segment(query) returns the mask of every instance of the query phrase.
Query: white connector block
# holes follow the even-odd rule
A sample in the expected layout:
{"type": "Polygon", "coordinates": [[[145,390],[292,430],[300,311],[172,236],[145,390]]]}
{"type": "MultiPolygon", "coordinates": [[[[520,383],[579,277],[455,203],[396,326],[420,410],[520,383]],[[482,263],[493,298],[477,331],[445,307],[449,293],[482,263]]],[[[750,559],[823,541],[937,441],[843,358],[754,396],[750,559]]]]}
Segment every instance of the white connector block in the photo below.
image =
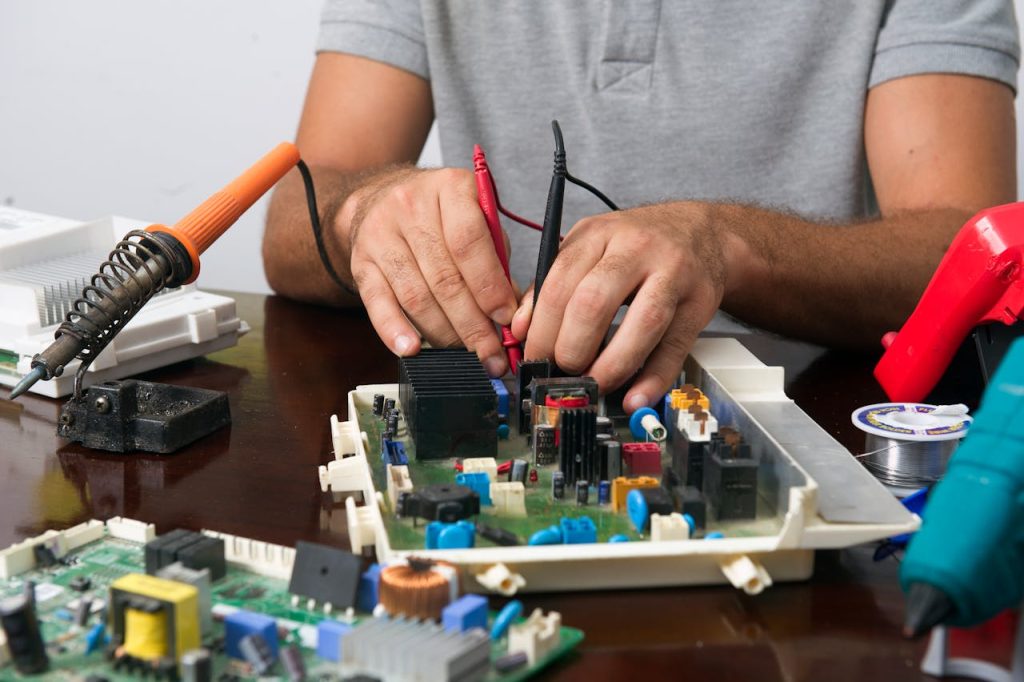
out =
{"type": "Polygon", "coordinates": [[[359,452],[357,445],[360,439],[360,433],[358,428],[352,421],[339,421],[336,415],[332,415],[330,419],[330,423],[332,443],[336,460],[341,460],[359,452]]]}
{"type": "Polygon", "coordinates": [[[650,538],[652,542],[680,540],[688,540],[691,536],[692,530],[683,515],[679,513],[672,513],[667,515],[655,514],[650,515],[650,538]]]}
{"type": "Polygon", "coordinates": [[[513,596],[520,589],[525,586],[526,582],[522,576],[513,572],[503,563],[496,563],[481,573],[475,575],[475,578],[480,585],[493,592],[497,592],[505,596],[513,596]]]}
{"type": "Polygon", "coordinates": [[[107,533],[110,537],[140,544],[145,544],[157,537],[154,524],[148,524],[138,520],[119,517],[113,517],[106,522],[107,533]]]}
{"type": "Polygon", "coordinates": [[[345,500],[347,521],[352,553],[360,555],[363,547],[374,545],[376,534],[374,522],[374,508],[370,506],[357,506],[354,499],[350,497],[345,500]]]}
{"type": "Polygon", "coordinates": [[[735,555],[723,558],[720,562],[720,566],[723,573],[734,587],[738,588],[751,595],[757,595],[774,583],[763,565],[746,555],[735,555]]]}
{"type": "Polygon", "coordinates": [[[559,612],[552,611],[545,616],[539,608],[534,610],[528,619],[522,623],[514,624],[509,628],[508,643],[508,652],[525,651],[530,666],[535,665],[557,647],[560,642],[561,617],[559,612]]]}
{"type": "Polygon", "coordinates": [[[228,563],[236,565],[251,572],[270,577],[287,580],[290,578],[295,557],[295,549],[288,547],[207,530],[202,530],[203,535],[221,539],[225,542],[225,558],[228,563]]]}
{"type": "Polygon", "coordinates": [[[354,455],[329,462],[326,466],[322,465],[318,466],[318,473],[321,490],[325,493],[329,490],[335,493],[343,493],[360,492],[364,490],[366,477],[365,470],[366,466],[365,459],[362,455],[354,455]]]}
{"type": "Polygon", "coordinates": [[[705,411],[706,420],[700,420],[694,419],[692,414],[687,411],[679,411],[677,421],[677,428],[686,435],[687,439],[691,442],[702,442],[709,441],[712,435],[716,433],[718,429],[718,423],[716,417],[705,411]]]}
{"type": "Polygon", "coordinates": [[[61,558],[74,549],[102,538],[104,530],[103,522],[96,520],[90,520],[63,531],[49,530],[40,535],[12,545],[0,552],[0,579],[7,579],[32,569],[36,565],[34,549],[38,544],[48,548],[56,558],[61,558]]]}
{"type": "Polygon", "coordinates": [[[491,482],[497,481],[497,463],[495,458],[467,458],[462,461],[462,472],[467,474],[481,472],[486,473],[491,482]]]}
{"type": "Polygon", "coordinates": [[[395,465],[387,464],[386,469],[387,491],[387,496],[389,507],[392,512],[397,512],[397,502],[401,494],[405,492],[411,493],[414,488],[407,465],[395,465]]]}
{"type": "Polygon", "coordinates": [[[525,486],[520,480],[511,482],[491,482],[490,487],[490,496],[495,509],[495,514],[499,516],[522,517],[527,516],[525,504],[525,486]]]}
{"type": "Polygon", "coordinates": [[[647,414],[641,418],[641,426],[651,439],[656,442],[662,442],[666,440],[667,436],[667,429],[655,415],[647,414]]]}

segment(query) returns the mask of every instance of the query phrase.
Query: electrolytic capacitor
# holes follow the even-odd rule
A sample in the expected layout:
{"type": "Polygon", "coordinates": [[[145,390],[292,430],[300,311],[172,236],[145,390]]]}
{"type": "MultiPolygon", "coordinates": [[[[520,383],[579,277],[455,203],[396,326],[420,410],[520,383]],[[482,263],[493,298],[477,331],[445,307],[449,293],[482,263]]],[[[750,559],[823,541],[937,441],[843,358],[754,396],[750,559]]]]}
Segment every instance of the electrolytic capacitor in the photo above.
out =
{"type": "Polygon", "coordinates": [[[92,605],[92,600],[88,597],[82,596],[79,601],[78,607],[76,611],[75,620],[76,624],[83,627],[88,623],[92,605]]]}
{"type": "Polygon", "coordinates": [[[596,428],[599,435],[605,435],[614,436],[614,425],[610,417],[604,416],[598,416],[596,422],[596,428]]]}
{"type": "Polygon", "coordinates": [[[610,500],[611,485],[609,480],[601,480],[598,484],[598,504],[603,505],[608,504],[610,500]]]}
{"type": "Polygon", "coordinates": [[[205,649],[192,649],[183,654],[181,660],[181,678],[182,682],[212,682],[213,678],[213,664],[211,655],[209,651],[205,649]]]}
{"type": "Polygon", "coordinates": [[[306,667],[301,653],[296,645],[290,644],[281,648],[279,652],[279,657],[291,682],[302,682],[306,677],[306,667]]]}
{"type": "Polygon", "coordinates": [[[373,408],[372,413],[376,416],[382,416],[384,404],[384,394],[374,394],[373,401],[373,408]]]}
{"type": "Polygon", "coordinates": [[[398,431],[398,416],[394,411],[387,417],[387,431],[391,433],[392,437],[396,435],[398,431]]]}
{"type": "Polygon", "coordinates": [[[559,471],[552,472],[552,495],[553,499],[559,500],[564,498],[565,491],[564,474],[559,471]]]}
{"type": "Polygon", "coordinates": [[[26,675],[38,674],[47,671],[49,662],[33,602],[30,602],[23,594],[10,597],[0,601],[0,624],[7,638],[7,647],[16,670],[20,673],[26,675]]]}
{"type": "Polygon", "coordinates": [[[576,502],[578,506],[583,506],[587,505],[589,496],[589,482],[584,480],[577,480],[575,485],[576,491],[576,502]]]}
{"type": "Polygon", "coordinates": [[[274,662],[274,657],[266,642],[262,636],[254,633],[243,637],[239,642],[239,649],[245,660],[252,667],[252,671],[258,675],[262,675],[270,670],[274,662]]]}
{"type": "Polygon", "coordinates": [[[513,459],[509,472],[509,481],[526,483],[529,466],[526,460],[520,459],[513,459]]]}
{"type": "Polygon", "coordinates": [[[383,411],[381,416],[389,414],[391,410],[395,407],[396,401],[392,398],[387,398],[384,402],[383,411]]]}

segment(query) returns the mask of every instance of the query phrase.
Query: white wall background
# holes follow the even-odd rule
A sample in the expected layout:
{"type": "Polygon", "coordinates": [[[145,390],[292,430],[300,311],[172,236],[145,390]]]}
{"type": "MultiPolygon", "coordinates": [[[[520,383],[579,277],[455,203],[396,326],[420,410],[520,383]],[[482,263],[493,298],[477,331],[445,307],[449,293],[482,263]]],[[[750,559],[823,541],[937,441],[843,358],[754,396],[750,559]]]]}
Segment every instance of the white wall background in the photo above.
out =
{"type": "MultiPolygon", "coordinates": [[[[66,217],[92,219],[114,213],[157,222],[174,222],[282,139],[293,139],[311,66],[321,0],[40,0],[1,0],[0,5],[0,203],[66,217]]],[[[265,199],[207,252],[199,282],[204,287],[269,292],[259,257],[265,199]]],[[[1018,150],[1024,149],[1024,96],[1017,96],[1018,150]]],[[[432,135],[420,163],[439,164],[439,149],[432,135]]],[[[1019,196],[1024,196],[1024,154],[1018,153],[1019,196]]],[[[1024,0],[1015,0],[1018,16],[1024,20],[1024,0]]]]}

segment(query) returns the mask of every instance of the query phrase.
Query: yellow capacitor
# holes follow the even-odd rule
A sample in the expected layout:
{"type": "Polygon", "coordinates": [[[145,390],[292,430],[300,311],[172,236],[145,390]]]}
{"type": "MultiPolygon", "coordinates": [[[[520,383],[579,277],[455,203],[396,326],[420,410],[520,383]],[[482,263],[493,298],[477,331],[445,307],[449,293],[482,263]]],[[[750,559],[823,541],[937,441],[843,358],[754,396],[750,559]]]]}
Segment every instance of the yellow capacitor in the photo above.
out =
{"type": "Polygon", "coordinates": [[[655,488],[660,486],[658,479],[647,476],[633,477],[635,478],[618,477],[612,481],[612,491],[611,498],[613,511],[617,512],[626,509],[626,500],[629,492],[635,489],[648,488],[655,488]]]}
{"type": "Polygon", "coordinates": [[[166,613],[158,606],[154,609],[142,609],[129,606],[124,611],[124,652],[134,657],[146,660],[160,659],[168,655],[168,645],[167,620],[166,613]]]}

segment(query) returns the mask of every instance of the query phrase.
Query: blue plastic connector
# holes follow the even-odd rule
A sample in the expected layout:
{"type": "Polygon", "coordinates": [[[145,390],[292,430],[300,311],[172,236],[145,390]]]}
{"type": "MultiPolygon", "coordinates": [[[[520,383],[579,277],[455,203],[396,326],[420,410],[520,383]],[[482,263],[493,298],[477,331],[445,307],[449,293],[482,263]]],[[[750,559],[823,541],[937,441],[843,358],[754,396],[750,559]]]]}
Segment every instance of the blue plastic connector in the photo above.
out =
{"type": "Polygon", "coordinates": [[[490,494],[490,480],[487,474],[483,472],[475,472],[471,473],[460,473],[456,475],[456,483],[470,488],[479,495],[481,506],[493,506],[490,494]]]}
{"type": "Polygon", "coordinates": [[[384,442],[384,449],[382,452],[382,461],[386,464],[390,464],[394,466],[408,464],[408,458],[404,446],[401,442],[385,439],[384,442]]]}
{"type": "Polygon", "coordinates": [[[497,413],[499,418],[503,417],[507,419],[509,415],[509,393],[504,383],[501,379],[490,379],[491,383],[497,396],[497,413]]]}
{"type": "Polygon", "coordinates": [[[494,619],[490,633],[491,640],[498,640],[503,637],[511,625],[513,620],[521,614],[523,607],[522,603],[517,600],[512,600],[505,605],[494,619]]]}
{"type": "Polygon", "coordinates": [[[705,534],[705,540],[713,540],[722,539],[725,537],[723,533],[716,531],[705,534]]]}
{"type": "Polygon", "coordinates": [[[596,527],[592,519],[586,516],[576,518],[567,518],[563,517],[560,521],[560,526],[562,541],[566,544],[578,544],[597,543],[596,531],[596,527]]]}

